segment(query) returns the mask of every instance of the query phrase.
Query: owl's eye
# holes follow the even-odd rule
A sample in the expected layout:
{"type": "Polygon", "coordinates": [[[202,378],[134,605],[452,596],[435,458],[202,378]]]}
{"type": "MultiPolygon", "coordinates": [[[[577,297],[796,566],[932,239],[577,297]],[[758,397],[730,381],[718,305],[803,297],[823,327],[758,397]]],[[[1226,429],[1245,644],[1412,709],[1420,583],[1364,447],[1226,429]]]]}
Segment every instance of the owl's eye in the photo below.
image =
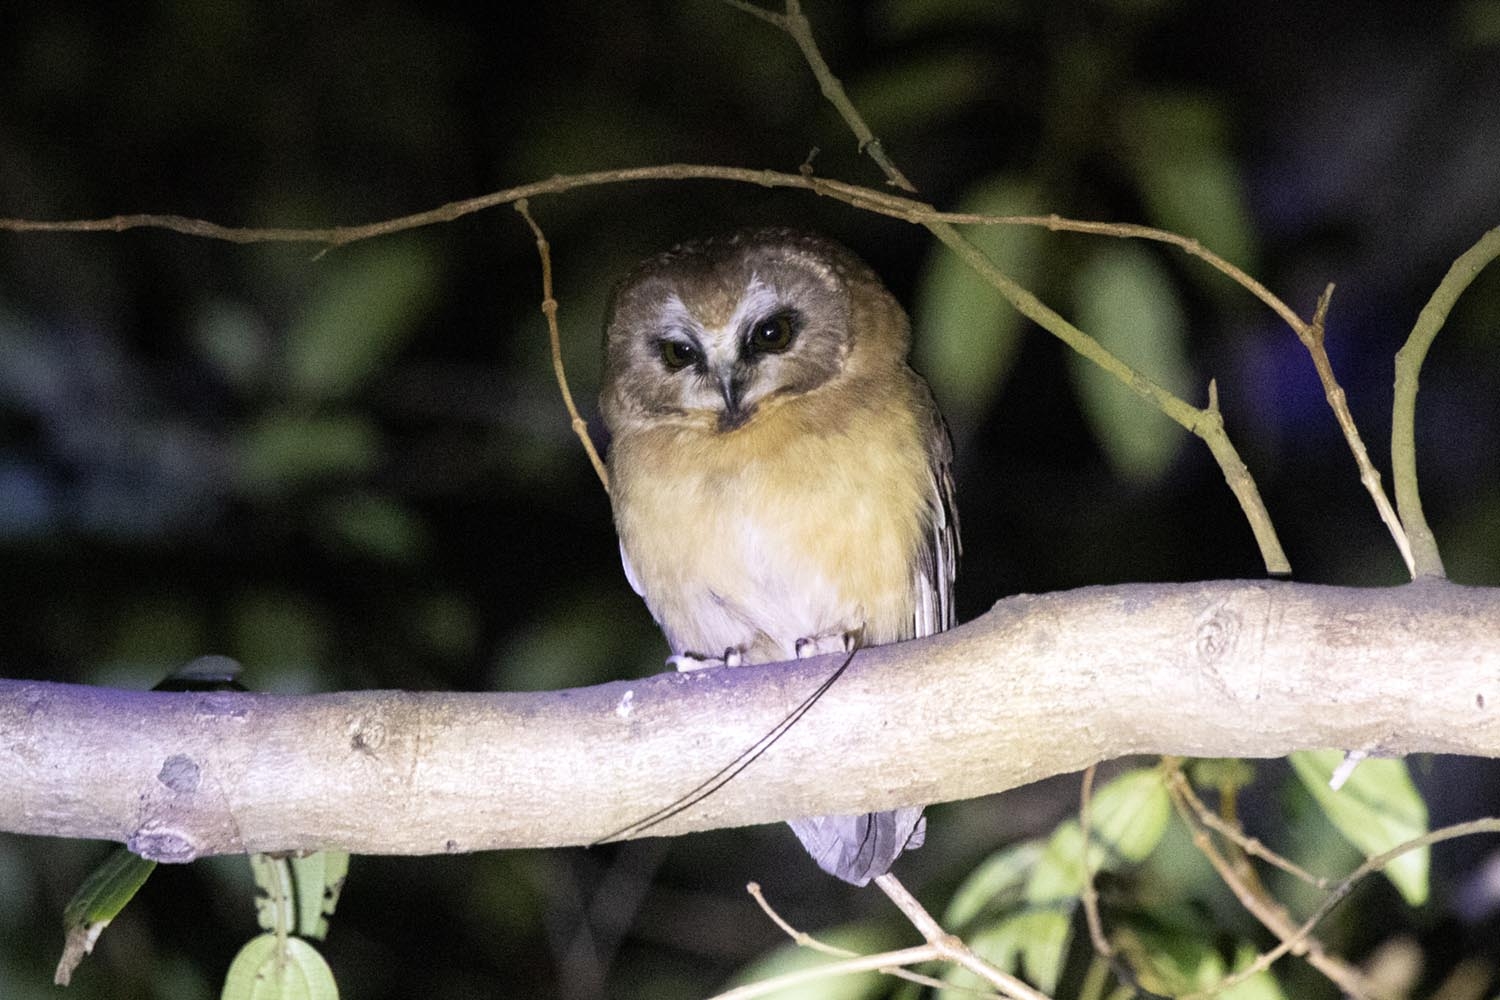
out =
{"type": "Polygon", "coordinates": [[[662,361],[668,369],[675,371],[683,369],[696,364],[700,358],[700,353],[694,345],[683,341],[672,339],[662,339],[659,343],[662,361]]]}
{"type": "Polygon", "coordinates": [[[796,334],[796,315],[789,311],[777,313],[757,323],[750,331],[747,341],[747,347],[751,353],[781,353],[789,348],[796,334]]]}

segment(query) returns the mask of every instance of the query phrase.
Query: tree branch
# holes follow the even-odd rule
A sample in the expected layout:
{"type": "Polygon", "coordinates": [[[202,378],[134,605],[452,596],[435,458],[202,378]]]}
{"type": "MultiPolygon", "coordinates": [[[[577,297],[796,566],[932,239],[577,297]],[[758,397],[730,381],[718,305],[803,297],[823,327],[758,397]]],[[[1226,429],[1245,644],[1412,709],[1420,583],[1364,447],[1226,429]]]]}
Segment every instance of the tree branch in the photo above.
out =
{"type": "MultiPolygon", "coordinates": [[[[1267,757],[1301,748],[1375,746],[1387,753],[1437,752],[1500,756],[1500,590],[1427,580],[1397,588],[1366,590],[1273,582],[1222,582],[1104,587],[1007,599],[973,622],[927,639],[861,651],[823,700],[735,781],[651,830],[665,834],[976,797],[1131,753],[1267,757]]],[[[557,692],[472,694],[374,691],[295,697],[258,694],[136,692],[0,679],[0,831],[118,840],[159,861],[184,861],[206,854],[338,847],[359,853],[417,854],[587,843],[673,801],[761,736],[837,668],[842,656],[778,664],[677,673],[557,692]]]]}

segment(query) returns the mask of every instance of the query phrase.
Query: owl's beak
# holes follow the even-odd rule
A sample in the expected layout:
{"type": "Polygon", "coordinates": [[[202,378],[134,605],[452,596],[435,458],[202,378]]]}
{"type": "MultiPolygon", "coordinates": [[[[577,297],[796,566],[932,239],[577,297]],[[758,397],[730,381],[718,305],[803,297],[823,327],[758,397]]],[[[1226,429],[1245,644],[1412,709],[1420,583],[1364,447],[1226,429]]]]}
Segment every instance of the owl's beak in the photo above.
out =
{"type": "Polygon", "coordinates": [[[724,404],[724,409],[719,418],[719,431],[730,431],[742,426],[751,413],[743,407],[743,381],[737,377],[734,371],[725,371],[719,375],[719,385],[724,404]]]}

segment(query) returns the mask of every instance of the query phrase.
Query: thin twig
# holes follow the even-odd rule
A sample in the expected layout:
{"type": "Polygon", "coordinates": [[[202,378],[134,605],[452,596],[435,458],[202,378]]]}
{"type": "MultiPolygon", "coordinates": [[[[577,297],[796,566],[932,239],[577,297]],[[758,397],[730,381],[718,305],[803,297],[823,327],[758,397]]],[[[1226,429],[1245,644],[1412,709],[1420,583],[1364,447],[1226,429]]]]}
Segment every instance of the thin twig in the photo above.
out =
{"type": "Polygon", "coordinates": [[[1414,552],[1416,573],[1420,577],[1444,577],[1445,573],[1438,547],[1421,505],[1416,468],[1415,411],[1421,368],[1430,347],[1458,298],[1480,272],[1500,255],[1500,226],[1485,233],[1475,244],[1456,259],[1423,308],[1406,342],[1396,354],[1391,449],[1394,488],[1402,521],[1407,527],[1414,552]]]}
{"type": "Polygon", "coordinates": [[[1346,393],[1335,377],[1325,343],[1325,321],[1334,286],[1330,283],[1319,298],[1312,323],[1293,325],[1299,340],[1309,354],[1324,390],[1326,399],[1353,455],[1360,474],[1360,480],[1370,495],[1383,522],[1387,527],[1412,577],[1416,577],[1416,567],[1407,533],[1390,502],[1381,483],[1381,477],[1371,461],[1348,406],[1346,393]]]}
{"type": "Polygon", "coordinates": [[[803,947],[836,957],[853,957],[856,953],[849,950],[823,942],[809,934],[794,927],[776,911],[765,897],[759,883],[751,881],[745,888],[769,919],[799,947],[803,947]]]}
{"type": "Polygon", "coordinates": [[[911,948],[845,959],[747,984],[716,995],[709,1000],[748,1000],[823,979],[849,975],[864,972],[879,972],[890,968],[938,960],[941,956],[939,950],[928,944],[911,948]]]}
{"type": "Polygon", "coordinates": [[[606,468],[593,443],[586,422],[579,413],[570,390],[563,361],[558,320],[558,301],[554,298],[550,246],[540,227],[530,213],[527,199],[523,198],[514,202],[514,207],[534,233],[540,260],[543,298],[541,309],[547,321],[554,374],[565,406],[570,416],[572,429],[579,439],[606,493],[609,493],[609,478],[606,468]]]}
{"type": "Polygon", "coordinates": [[[980,957],[961,939],[947,932],[906,889],[894,874],[887,872],[873,881],[907,917],[941,959],[957,963],[980,979],[993,985],[1001,994],[1014,1000],[1049,1000],[1046,995],[1030,986],[1018,978],[995,967],[980,957]]]}
{"type": "MultiPolygon", "coordinates": [[[[1304,935],[1279,903],[1265,896],[1244,879],[1216,848],[1206,828],[1197,822],[1183,792],[1188,783],[1179,766],[1169,773],[1168,787],[1174,807],[1191,833],[1194,846],[1205,858],[1243,907],[1295,954],[1301,955],[1342,990],[1344,995],[1356,999],[1371,996],[1372,986],[1356,968],[1324,951],[1321,943],[1308,932],[1304,935]]],[[[1228,989],[1226,978],[1208,990],[1193,996],[1205,998],[1228,989]]]]}
{"type": "Polygon", "coordinates": [[[1257,857],[1303,882],[1319,889],[1327,890],[1332,882],[1324,877],[1314,875],[1268,847],[1256,838],[1248,836],[1236,825],[1222,818],[1207,806],[1185,779],[1178,787],[1199,821],[1233,843],[1249,856],[1257,857]]]}
{"type": "Polygon", "coordinates": [[[824,60],[813,36],[810,23],[802,12],[799,0],[787,0],[783,27],[798,46],[818,82],[824,96],[849,125],[858,142],[860,151],[869,155],[885,174],[890,184],[904,191],[915,193],[917,189],[886,155],[880,142],[849,99],[840,80],[833,74],[824,60]]]}
{"type": "Polygon", "coordinates": [[[1381,854],[1371,857],[1334,886],[1312,914],[1291,937],[1259,956],[1248,966],[1222,980],[1211,989],[1183,997],[1178,1000],[1206,1000],[1245,981],[1254,975],[1268,968],[1287,953],[1305,945],[1313,931],[1352,890],[1357,883],[1388,865],[1397,858],[1413,850],[1452,839],[1482,833],[1500,833],[1500,818],[1490,817],[1451,825],[1412,839],[1381,854]]]}
{"type": "Polygon", "coordinates": [[[1098,956],[1105,959],[1113,958],[1115,951],[1104,932],[1098,906],[1098,894],[1094,879],[1094,871],[1089,859],[1091,840],[1091,820],[1090,816],[1097,765],[1092,763],[1083,773],[1080,795],[1080,812],[1079,821],[1081,834],[1083,885],[1080,897],[1093,947],[1098,956]]]}
{"type": "MultiPolygon", "coordinates": [[[[857,953],[819,940],[811,935],[794,927],[776,911],[765,897],[758,883],[752,882],[746,885],[747,891],[756,901],[762,910],[796,945],[838,958],[856,957],[857,953]]],[[[902,967],[880,967],[880,972],[923,985],[941,989],[950,986],[940,980],[919,974],[902,967]]],[[[986,997],[996,996],[983,990],[977,994],[986,997]]]]}
{"type": "Polygon", "coordinates": [[[702,179],[754,184],[765,187],[788,187],[815,190],[813,181],[800,175],[774,171],[707,165],[670,164],[562,175],[448,203],[427,210],[369,224],[315,228],[282,228],[232,227],[173,214],[128,214],[99,219],[54,221],[0,218],[0,231],[29,232],[119,232],[139,228],[163,229],[186,235],[244,244],[268,242],[314,243],[334,247],[454,220],[474,213],[529,198],[607,184],[660,180],[702,179]]]}

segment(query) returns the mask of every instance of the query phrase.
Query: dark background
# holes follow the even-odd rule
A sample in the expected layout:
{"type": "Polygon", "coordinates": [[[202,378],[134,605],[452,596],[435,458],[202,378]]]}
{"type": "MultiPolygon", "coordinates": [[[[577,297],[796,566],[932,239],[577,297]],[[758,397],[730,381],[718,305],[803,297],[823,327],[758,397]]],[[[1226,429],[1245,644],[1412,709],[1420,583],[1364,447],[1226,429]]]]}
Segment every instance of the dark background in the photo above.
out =
{"type": "MultiPolygon", "coordinates": [[[[666,648],[620,572],[607,502],[572,435],[551,377],[533,240],[505,208],[320,255],[308,245],[233,245],[160,232],[0,237],[0,675],[144,688],[206,651],[235,656],[255,690],[559,688],[657,671],[666,648]]],[[[826,56],[894,159],[934,204],[1156,224],[1204,239],[1307,315],[1325,283],[1335,282],[1329,350],[1376,463],[1387,471],[1393,355],[1450,261],[1500,220],[1500,5],[1492,1],[1340,4],[902,0],[845,6],[812,1],[808,9],[826,56]]],[[[719,3],[475,5],[444,3],[163,3],[13,5],[0,14],[0,216],[51,220],[166,211],[232,225],[320,226],[374,221],[560,173],[683,161],[794,170],[810,155],[820,175],[882,186],[785,36],[719,3]]],[[[1002,596],[1100,583],[1262,576],[1252,537],[1206,449],[1133,403],[1112,420],[1065,349],[963,278],[923,230],[803,193],[693,181],[605,186],[532,202],[553,245],[568,370],[597,440],[598,333],[608,288],[633,261],[680,239],[747,224],[794,223],[841,238],[879,270],[917,319],[917,355],[954,427],[964,544],[959,617],[973,617],[1002,596]]],[[[609,848],[430,859],[358,859],[326,951],[346,996],[700,996],[782,940],[741,890],[755,878],[801,927],[846,926],[862,944],[906,940],[883,898],[822,879],[780,825],[609,848]]],[[[1116,349],[1200,405],[1214,377],[1230,432],[1262,489],[1299,581],[1391,586],[1405,577],[1294,336],[1258,303],[1197,262],[1156,246],[999,228],[975,234],[1031,288],[1068,316],[1126,330],[1116,349]]],[[[1418,413],[1423,499],[1455,581],[1500,584],[1500,274],[1476,280],[1428,359],[1418,413]]],[[[255,927],[242,860],[159,871],[79,974],[73,996],[215,996],[228,960],[255,927]]],[[[101,846],[0,837],[0,995],[48,997],[62,906],[101,846]]],[[[1075,784],[1062,782],[934,811],[929,843],[902,871],[935,908],[978,860],[1016,837],[1044,832],[1072,807],[1075,784]]],[[[1483,767],[1426,760],[1416,770],[1439,821],[1493,808],[1483,767]]],[[[1411,924],[1433,951],[1434,978],[1483,935],[1442,897],[1411,924]]],[[[1469,843],[1438,854],[1441,885],[1461,886],[1485,847],[1469,843]]],[[[1397,932],[1374,913],[1350,937],[1357,952],[1397,932]]],[[[1266,765],[1265,823],[1275,830],[1280,771],[1266,765]]]]}

